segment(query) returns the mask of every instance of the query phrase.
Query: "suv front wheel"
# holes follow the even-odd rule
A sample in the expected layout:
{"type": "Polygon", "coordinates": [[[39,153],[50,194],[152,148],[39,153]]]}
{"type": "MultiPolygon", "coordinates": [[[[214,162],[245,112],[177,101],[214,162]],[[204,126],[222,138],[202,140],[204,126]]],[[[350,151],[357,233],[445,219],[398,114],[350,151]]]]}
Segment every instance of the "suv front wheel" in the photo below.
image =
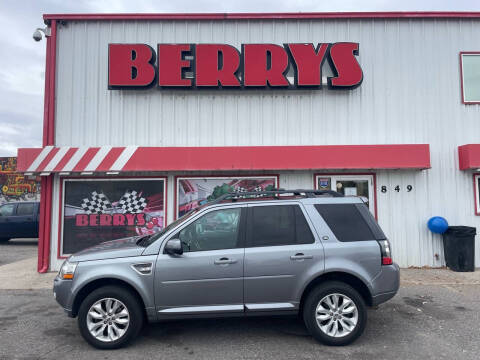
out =
{"type": "Polygon", "coordinates": [[[340,282],[327,282],[317,287],[308,295],[303,308],[303,316],[306,326],[310,333],[316,340],[325,344],[337,346],[350,344],[363,333],[367,319],[366,305],[360,294],[353,288],[347,284],[340,282]]]}
{"type": "Polygon", "coordinates": [[[95,290],[86,297],[79,308],[78,317],[78,323],[80,331],[85,340],[93,346],[100,349],[113,349],[121,347],[131,341],[139,332],[143,324],[143,314],[141,306],[135,296],[129,291],[121,287],[111,286],[105,286],[95,290]]]}

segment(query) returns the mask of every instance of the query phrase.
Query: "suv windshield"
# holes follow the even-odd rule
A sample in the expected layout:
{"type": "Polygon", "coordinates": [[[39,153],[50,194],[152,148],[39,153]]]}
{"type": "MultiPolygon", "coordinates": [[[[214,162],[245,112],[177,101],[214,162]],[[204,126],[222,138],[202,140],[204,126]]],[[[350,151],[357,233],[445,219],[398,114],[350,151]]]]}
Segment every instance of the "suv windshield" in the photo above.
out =
{"type": "Polygon", "coordinates": [[[137,245],[144,247],[148,246],[158,239],[164,234],[189,218],[194,214],[204,207],[205,206],[202,206],[192,210],[176,220],[168,225],[160,231],[152,235],[148,235],[141,238],[137,243],[137,245]]]}

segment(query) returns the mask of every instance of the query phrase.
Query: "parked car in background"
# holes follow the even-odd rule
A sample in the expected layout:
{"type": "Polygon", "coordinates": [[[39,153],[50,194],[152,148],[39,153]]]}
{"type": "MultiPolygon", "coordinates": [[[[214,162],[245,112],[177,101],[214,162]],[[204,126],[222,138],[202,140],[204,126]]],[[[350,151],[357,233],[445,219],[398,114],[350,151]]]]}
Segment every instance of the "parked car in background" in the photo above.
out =
{"type": "Polygon", "coordinates": [[[138,334],[145,319],[151,321],[204,317],[300,314],[312,336],[317,340],[328,345],[346,345],[358,338],[365,328],[367,319],[367,306],[375,306],[392,298],[399,289],[399,268],[392,260],[389,242],[364,202],[359,197],[346,197],[334,191],[304,190],[283,190],[226,194],[188,213],[156,234],[116,240],[103,243],[70,256],[64,263],[54,282],[54,296],[70,317],[78,317],[79,332],[93,346],[103,349],[114,349],[126,344],[138,334]]]}
{"type": "Polygon", "coordinates": [[[0,242],[4,242],[14,238],[38,238],[39,216],[39,202],[10,202],[12,203],[7,203],[0,206],[0,242]]]}

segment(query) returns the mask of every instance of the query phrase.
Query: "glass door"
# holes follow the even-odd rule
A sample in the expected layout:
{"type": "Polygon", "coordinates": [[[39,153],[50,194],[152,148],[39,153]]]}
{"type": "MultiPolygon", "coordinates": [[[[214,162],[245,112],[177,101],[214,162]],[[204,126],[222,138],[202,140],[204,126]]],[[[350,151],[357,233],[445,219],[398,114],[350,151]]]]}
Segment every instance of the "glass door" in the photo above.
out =
{"type": "Polygon", "coordinates": [[[346,196],[358,196],[363,198],[373,215],[375,214],[374,187],[374,180],[373,182],[374,175],[348,175],[336,174],[334,175],[328,174],[326,175],[316,175],[316,179],[315,184],[317,189],[322,190],[334,190],[346,196]]]}

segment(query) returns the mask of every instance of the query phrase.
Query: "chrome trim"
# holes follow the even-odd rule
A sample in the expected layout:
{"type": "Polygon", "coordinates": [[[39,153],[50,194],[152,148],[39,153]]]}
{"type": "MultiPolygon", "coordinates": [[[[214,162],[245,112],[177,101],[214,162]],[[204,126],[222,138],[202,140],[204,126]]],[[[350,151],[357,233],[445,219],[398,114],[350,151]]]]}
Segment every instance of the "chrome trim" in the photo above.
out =
{"type": "Polygon", "coordinates": [[[275,310],[290,309],[294,309],[295,305],[291,303],[253,303],[251,304],[245,304],[246,309],[249,310],[275,310]]]}
{"type": "Polygon", "coordinates": [[[158,311],[160,313],[176,314],[193,313],[197,313],[220,312],[235,312],[240,311],[241,313],[244,309],[244,305],[215,305],[213,306],[197,306],[179,307],[163,309],[158,311]]]}

